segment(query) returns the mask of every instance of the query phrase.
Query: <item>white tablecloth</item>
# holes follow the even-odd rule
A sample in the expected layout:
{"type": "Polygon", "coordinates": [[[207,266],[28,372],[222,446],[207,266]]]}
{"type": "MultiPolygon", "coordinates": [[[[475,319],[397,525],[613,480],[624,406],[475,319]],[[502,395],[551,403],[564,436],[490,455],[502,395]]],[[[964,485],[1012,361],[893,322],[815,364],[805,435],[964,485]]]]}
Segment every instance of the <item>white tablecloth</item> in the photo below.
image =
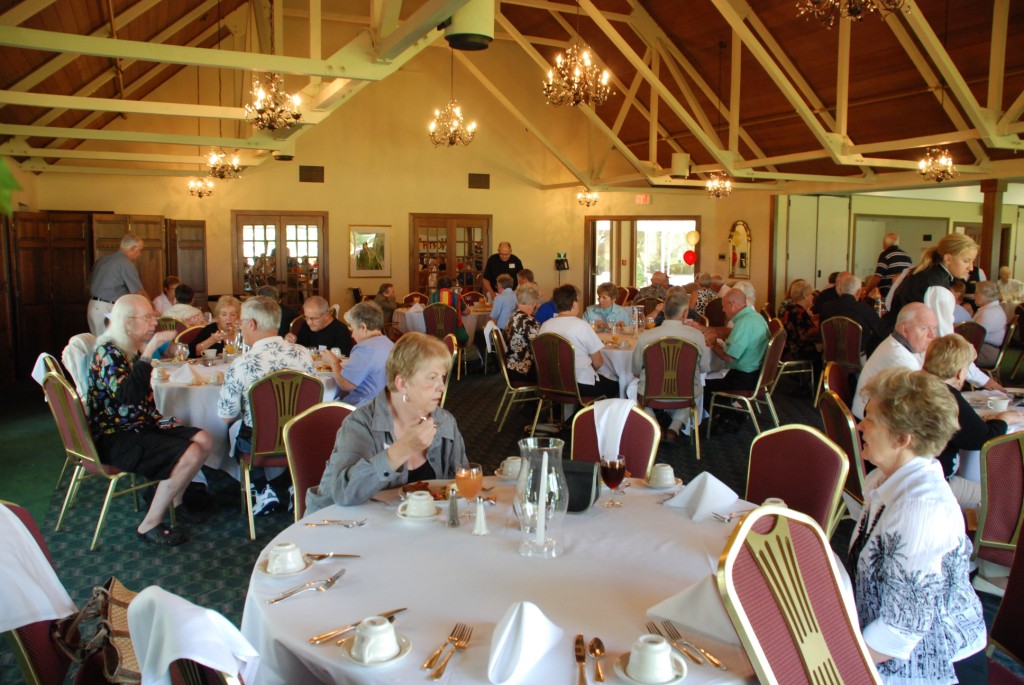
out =
{"type": "MultiPolygon", "coordinates": [[[[695,524],[683,510],[660,506],[661,495],[634,481],[620,509],[595,507],[584,513],[567,515],[563,527],[564,555],[553,560],[523,558],[517,552],[520,535],[511,507],[512,487],[504,480],[496,491],[500,504],[486,509],[490,536],[472,536],[472,520],[455,529],[446,529],[444,517],[422,524],[397,519],[395,506],[372,502],[356,507],[331,507],[306,516],[308,521],[322,518],[369,519],[360,528],[290,526],[270,544],[289,539],[308,552],[360,553],[360,559],[322,561],[296,577],[272,578],[253,572],[242,621],[242,632],[260,652],[262,661],[257,685],[296,683],[410,683],[425,680],[419,667],[459,620],[475,628],[468,649],[456,655],[448,669],[444,683],[485,683],[492,631],[508,607],[520,600],[533,601],[565,634],[524,682],[566,684],[577,681],[572,642],[576,633],[603,638],[608,654],[603,661],[609,682],[618,682],[611,665],[643,632],[647,609],[714,573],[731,525],[712,522],[695,524]],[[396,629],[411,640],[411,653],[401,662],[370,669],[347,662],[333,642],[316,647],[306,643],[309,637],[400,606],[409,608],[395,620],[396,629]],[[313,592],[269,606],[264,601],[302,582],[331,575],[343,566],[348,571],[335,587],[324,593],[313,592]]],[[[686,684],[752,682],[752,670],[740,650],[702,638],[696,641],[730,664],[729,672],[691,665],[686,684]]],[[[588,677],[593,677],[593,659],[588,659],[588,677]]]]}
{"type": "MultiPolygon", "coordinates": [[[[403,333],[411,331],[425,333],[426,327],[422,311],[412,312],[404,308],[395,309],[393,320],[398,326],[399,331],[403,333]]],[[[462,316],[463,325],[467,332],[469,341],[472,342],[478,326],[486,322],[487,314],[475,312],[462,316]]]]}
{"type": "MultiPolygon", "coordinates": [[[[980,450],[960,450],[960,462],[957,474],[967,480],[979,482],[981,478],[980,457],[980,450]]],[[[963,395],[982,418],[987,419],[999,413],[984,406],[988,396],[1006,396],[999,392],[983,390],[963,392],[963,395]]],[[[1024,424],[1008,424],[1007,434],[1024,430],[1024,424]]],[[[1022,410],[1019,401],[1015,400],[1011,405],[1011,409],[1022,410]]]]}

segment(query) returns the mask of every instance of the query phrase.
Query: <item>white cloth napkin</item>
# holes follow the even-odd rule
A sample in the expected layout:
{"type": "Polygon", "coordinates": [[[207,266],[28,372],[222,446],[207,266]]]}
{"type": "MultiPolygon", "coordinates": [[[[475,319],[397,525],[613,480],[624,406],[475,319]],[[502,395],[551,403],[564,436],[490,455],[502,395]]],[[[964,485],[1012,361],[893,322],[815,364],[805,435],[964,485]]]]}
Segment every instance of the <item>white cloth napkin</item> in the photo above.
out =
{"type": "Polygon", "coordinates": [[[422,312],[424,308],[422,304],[414,304],[409,306],[408,311],[409,313],[418,312],[422,312]]]}
{"type": "Polygon", "coordinates": [[[705,520],[715,511],[728,513],[732,510],[739,499],[738,495],[726,485],[708,472],[703,472],[695,478],[680,492],[664,503],[666,506],[679,507],[687,510],[693,520],[699,522],[705,520]]]}
{"type": "Polygon", "coordinates": [[[35,622],[52,620],[65,617],[76,611],[76,607],[34,538],[18,517],[7,507],[0,503],[0,537],[4,542],[0,548],[0,632],[6,632],[35,622]]]}
{"type": "Polygon", "coordinates": [[[198,606],[157,586],[150,586],[138,594],[128,606],[128,621],[133,645],[139,661],[143,685],[170,685],[169,666],[176,659],[188,659],[233,676],[240,676],[245,683],[254,683],[259,661],[258,653],[235,626],[219,613],[198,606]]]}
{"type": "Polygon", "coordinates": [[[83,399],[87,396],[89,367],[96,337],[89,333],[81,333],[71,337],[68,344],[62,352],[62,361],[65,367],[71,375],[79,395],[83,399]]]}
{"type": "Polygon", "coordinates": [[[620,441],[630,410],[634,403],[627,399],[608,399],[597,401],[594,406],[594,416],[599,452],[601,457],[616,457],[619,453],[620,441]]]}
{"type": "Polygon", "coordinates": [[[552,623],[536,605],[530,602],[524,601],[512,605],[506,612],[495,628],[492,638],[488,670],[488,677],[491,683],[497,685],[517,680],[523,680],[550,649],[555,646],[563,634],[563,629],[552,623]]]}
{"type": "Polygon", "coordinates": [[[647,616],[655,620],[669,620],[685,628],[689,632],[696,632],[723,643],[737,646],[741,643],[727,613],[717,585],[717,580],[714,574],[710,574],[697,583],[648,609],[647,616]]]}
{"type": "Polygon", "coordinates": [[[45,376],[47,372],[46,358],[52,356],[45,352],[39,354],[30,375],[38,384],[42,385],[45,376]]]}
{"type": "Polygon", "coordinates": [[[184,364],[168,377],[170,382],[188,385],[191,384],[203,384],[204,380],[199,373],[195,370],[191,364],[184,364]]]}

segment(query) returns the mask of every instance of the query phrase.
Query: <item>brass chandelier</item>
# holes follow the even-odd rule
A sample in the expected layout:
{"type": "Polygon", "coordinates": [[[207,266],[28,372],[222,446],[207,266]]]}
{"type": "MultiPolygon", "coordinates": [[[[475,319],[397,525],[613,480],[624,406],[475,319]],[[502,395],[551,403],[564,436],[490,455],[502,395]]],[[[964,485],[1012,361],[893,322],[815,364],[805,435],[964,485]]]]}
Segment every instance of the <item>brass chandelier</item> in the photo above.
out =
{"type": "Polygon", "coordinates": [[[213,180],[209,177],[203,178],[193,177],[188,182],[188,194],[193,197],[200,199],[210,196],[214,193],[214,185],[213,180]]]}
{"type": "Polygon", "coordinates": [[[712,172],[706,184],[706,189],[709,197],[716,199],[729,196],[732,190],[732,184],[728,175],[724,173],[712,172]]]}
{"type": "Polygon", "coordinates": [[[831,28],[837,19],[846,19],[852,21],[861,21],[868,14],[876,12],[883,17],[890,13],[905,11],[910,11],[910,7],[905,0],[797,0],[798,15],[816,18],[827,28],[831,28]]]}
{"type": "Polygon", "coordinates": [[[595,191],[591,191],[584,187],[583,186],[577,194],[577,200],[579,205],[587,207],[591,207],[597,204],[599,199],[599,194],[595,191]]]}
{"type": "Polygon", "coordinates": [[[465,124],[462,109],[454,95],[454,49],[451,53],[450,82],[450,99],[444,107],[434,111],[434,117],[428,126],[428,135],[432,143],[438,147],[452,147],[458,145],[467,146],[474,140],[477,128],[476,122],[465,124]]]}
{"type": "Polygon", "coordinates": [[[939,148],[928,148],[925,156],[919,163],[918,173],[923,179],[937,183],[953,179],[960,175],[948,150],[939,148]]]}
{"type": "Polygon", "coordinates": [[[253,102],[245,105],[246,120],[259,130],[275,131],[289,128],[297,124],[303,116],[299,110],[301,99],[299,95],[288,94],[285,90],[283,77],[276,73],[267,73],[262,83],[259,77],[254,77],[252,89],[253,102]]]}
{"type": "Polygon", "coordinates": [[[226,152],[220,149],[212,149],[207,160],[207,164],[210,177],[222,180],[229,180],[239,178],[241,170],[239,157],[236,151],[229,159],[226,152]]]}
{"type": "Polygon", "coordinates": [[[547,79],[543,84],[543,92],[548,104],[555,106],[567,105],[574,107],[584,104],[601,105],[606,101],[610,94],[609,80],[611,75],[607,69],[602,70],[592,59],[590,48],[579,40],[580,5],[576,3],[576,26],[575,33],[578,39],[562,54],[557,54],[554,67],[548,71],[547,79]]]}

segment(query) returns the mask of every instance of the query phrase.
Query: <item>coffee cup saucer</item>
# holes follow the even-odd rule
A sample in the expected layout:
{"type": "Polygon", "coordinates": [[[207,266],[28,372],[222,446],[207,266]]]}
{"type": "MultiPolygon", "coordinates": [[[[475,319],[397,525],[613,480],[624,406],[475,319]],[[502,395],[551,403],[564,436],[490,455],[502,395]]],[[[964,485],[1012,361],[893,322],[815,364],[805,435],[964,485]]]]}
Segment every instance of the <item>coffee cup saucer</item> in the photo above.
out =
{"type": "MultiPolygon", "coordinates": [[[[619,656],[614,663],[614,670],[616,674],[626,682],[632,685],[653,685],[650,682],[637,680],[629,676],[627,672],[630,657],[630,653],[626,652],[619,656]]],[[[683,682],[687,674],[687,666],[681,655],[673,651],[671,655],[675,677],[667,681],[656,684],[659,685],[677,685],[683,682]]]]}
{"type": "Polygon", "coordinates": [[[309,557],[303,554],[304,565],[301,569],[284,573],[272,573],[268,571],[269,558],[262,559],[258,562],[256,567],[258,572],[269,577],[278,578],[291,577],[302,573],[309,569],[315,562],[309,557]]]}
{"type": "Polygon", "coordinates": [[[434,521],[440,513],[441,511],[440,507],[435,506],[433,514],[425,516],[416,516],[410,515],[401,511],[396,511],[396,515],[403,520],[413,522],[421,522],[434,521]]]}
{"type": "Polygon", "coordinates": [[[363,667],[372,668],[386,665],[394,663],[400,660],[410,652],[411,647],[411,643],[407,636],[396,632],[396,637],[399,647],[399,652],[391,658],[385,660],[369,662],[360,661],[353,656],[351,651],[355,641],[354,639],[347,640],[342,646],[341,650],[342,656],[352,663],[363,667]]]}
{"type": "Polygon", "coordinates": [[[494,472],[496,476],[504,480],[514,480],[518,478],[518,474],[514,475],[505,473],[503,468],[499,467],[494,472]]]}
{"type": "Polygon", "coordinates": [[[682,485],[682,478],[676,477],[672,483],[660,484],[651,483],[648,479],[637,479],[646,487],[655,490],[664,490],[676,487],[682,485]]]}

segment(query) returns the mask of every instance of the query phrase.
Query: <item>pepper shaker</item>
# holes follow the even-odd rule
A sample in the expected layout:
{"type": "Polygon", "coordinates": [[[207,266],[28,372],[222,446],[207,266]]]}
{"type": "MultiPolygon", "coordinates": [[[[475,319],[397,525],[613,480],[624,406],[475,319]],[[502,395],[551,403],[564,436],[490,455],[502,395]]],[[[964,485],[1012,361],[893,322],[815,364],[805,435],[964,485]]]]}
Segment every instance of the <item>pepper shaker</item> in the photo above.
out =
{"type": "Polygon", "coordinates": [[[459,516],[456,490],[454,486],[453,486],[448,488],[448,519],[446,527],[453,528],[461,526],[459,516]]]}

